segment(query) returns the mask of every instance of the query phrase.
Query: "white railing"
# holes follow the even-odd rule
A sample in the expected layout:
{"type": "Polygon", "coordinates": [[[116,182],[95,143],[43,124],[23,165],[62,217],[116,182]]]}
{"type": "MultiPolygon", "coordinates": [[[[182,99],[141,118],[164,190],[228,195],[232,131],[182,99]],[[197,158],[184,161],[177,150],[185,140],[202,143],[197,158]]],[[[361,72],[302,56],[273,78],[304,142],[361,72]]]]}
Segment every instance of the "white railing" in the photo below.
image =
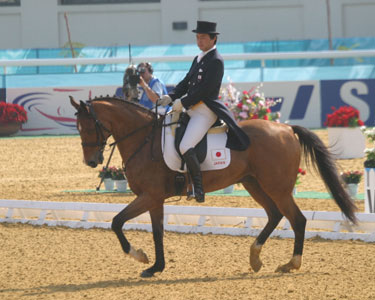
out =
{"type": "MultiPolygon", "coordinates": [[[[375,50],[358,50],[336,51],[293,52],[281,52],[259,53],[247,53],[221,54],[225,60],[255,60],[260,61],[264,64],[265,61],[270,60],[304,59],[326,59],[330,58],[334,59],[360,57],[375,57],[375,50]]],[[[129,58],[125,57],[112,57],[107,58],[74,58],[52,59],[36,59],[0,60],[0,67],[21,66],[46,66],[69,65],[82,65],[105,64],[129,64],[129,58]]],[[[179,56],[168,55],[170,56],[144,56],[132,57],[135,63],[143,61],[156,62],[175,62],[192,61],[195,56],[191,55],[179,56]]]]}
{"type": "MultiPolygon", "coordinates": [[[[282,52],[258,53],[246,53],[224,54],[222,55],[225,60],[255,60],[261,62],[261,70],[262,74],[267,60],[279,60],[302,59],[334,59],[360,57],[375,57],[375,50],[354,50],[340,51],[335,50],[331,51],[282,52]]],[[[111,57],[109,58],[75,58],[53,59],[32,59],[10,60],[0,60],[0,67],[4,67],[4,74],[6,74],[6,67],[23,66],[35,66],[80,65],[116,64],[129,64],[129,58],[125,57],[111,57]]],[[[133,57],[133,62],[138,63],[143,61],[156,62],[175,62],[192,61],[195,56],[191,55],[186,55],[184,56],[143,56],[133,57]]],[[[263,74],[260,78],[263,80],[263,74]]]]}
{"type": "MultiPolygon", "coordinates": [[[[95,227],[110,228],[112,218],[120,211],[125,208],[126,204],[87,203],[65,202],[55,202],[12,200],[0,200],[0,222],[19,223],[26,223],[36,225],[63,226],[74,228],[90,228],[95,227]]],[[[263,209],[216,207],[174,206],[167,204],[164,208],[164,228],[168,231],[187,233],[238,235],[244,235],[257,236],[268,221],[267,215],[263,209]]],[[[308,211],[302,211],[307,220],[306,233],[306,239],[317,236],[327,239],[357,239],[369,242],[375,242],[375,214],[356,213],[359,223],[356,227],[345,220],[340,212],[308,211]]],[[[149,213],[145,213],[131,220],[124,225],[124,229],[152,231],[149,213]]],[[[272,235],[284,238],[293,238],[294,234],[288,221],[283,218],[272,235]]]]}

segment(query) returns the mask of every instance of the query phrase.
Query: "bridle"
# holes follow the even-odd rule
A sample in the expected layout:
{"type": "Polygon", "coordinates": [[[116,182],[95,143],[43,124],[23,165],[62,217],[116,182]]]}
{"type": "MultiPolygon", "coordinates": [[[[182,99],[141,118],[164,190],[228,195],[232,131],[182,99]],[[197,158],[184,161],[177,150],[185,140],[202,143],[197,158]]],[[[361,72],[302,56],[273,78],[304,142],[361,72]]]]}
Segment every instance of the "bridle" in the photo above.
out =
{"type": "Polygon", "coordinates": [[[104,126],[97,117],[94,109],[91,102],[87,102],[86,105],[88,109],[89,115],[94,121],[95,122],[96,138],[96,142],[83,142],[81,143],[82,147],[94,147],[99,146],[102,152],[107,143],[107,139],[111,136],[111,131],[104,126]],[[106,139],[103,131],[110,133],[106,139]]]}
{"type": "MultiPolygon", "coordinates": [[[[85,103],[87,110],[89,114],[89,117],[93,119],[95,123],[96,137],[96,142],[81,142],[82,147],[100,147],[99,151],[99,155],[102,156],[106,145],[107,145],[107,140],[112,134],[110,130],[104,126],[102,122],[98,119],[92,104],[89,100],[89,102],[85,103]],[[110,133],[106,138],[104,132],[110,133]]],[[[112,148],[111,154],[108,160],[107,167],[114,151],[115,146],[120,142],[132,136],[138,132],[152,125],[152,129],[150,133],[146,136],[144,140],[137,148],[134,152],[124,164],[124,170],[127,164],[143,147],[145,145],[150,141],[154,141],[155,132],[159,119],[158,121],[157,117],[145,125],[136,129],[132,131],[126,135],[118,139],[114,142],[108,145],[112,148]]],[[[151,159],[154,160],[153,156],[153,152],[151,152],[151,159]]]]}

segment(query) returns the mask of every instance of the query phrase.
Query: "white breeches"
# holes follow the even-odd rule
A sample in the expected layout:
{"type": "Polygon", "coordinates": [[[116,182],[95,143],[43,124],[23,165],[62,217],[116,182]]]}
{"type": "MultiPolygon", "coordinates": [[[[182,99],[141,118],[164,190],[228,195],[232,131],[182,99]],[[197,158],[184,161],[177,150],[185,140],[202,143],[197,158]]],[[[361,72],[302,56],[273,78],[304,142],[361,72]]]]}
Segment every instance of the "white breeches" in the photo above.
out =
{"type": "Polygon", "coordinates": [[[217,115],[210,110],[204,103],[200,103],[190,108],[187,112],[190,117],[190,119],[185,132],[184,136],[181,141],[179,149],[182,155],[188,150],[196,146],[201,140],[207,132],[212,125],[214,124],[217,119],[217,115]]]}

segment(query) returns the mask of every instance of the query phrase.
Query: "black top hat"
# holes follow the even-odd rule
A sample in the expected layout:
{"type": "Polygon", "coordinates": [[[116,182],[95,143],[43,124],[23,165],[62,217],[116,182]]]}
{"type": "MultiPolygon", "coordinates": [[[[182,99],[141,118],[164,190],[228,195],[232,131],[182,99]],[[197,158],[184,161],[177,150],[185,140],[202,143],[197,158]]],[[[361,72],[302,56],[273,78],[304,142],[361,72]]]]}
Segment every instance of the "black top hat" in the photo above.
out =
{"type": "Polygon", "coordinates": [[[201,21],[197,21],[197,28],[194,30],[191,31],[196,33],[213,34],[219,34],[219,32],[216,32],[216,26],[217,24],[213,22],[201,21]]]}

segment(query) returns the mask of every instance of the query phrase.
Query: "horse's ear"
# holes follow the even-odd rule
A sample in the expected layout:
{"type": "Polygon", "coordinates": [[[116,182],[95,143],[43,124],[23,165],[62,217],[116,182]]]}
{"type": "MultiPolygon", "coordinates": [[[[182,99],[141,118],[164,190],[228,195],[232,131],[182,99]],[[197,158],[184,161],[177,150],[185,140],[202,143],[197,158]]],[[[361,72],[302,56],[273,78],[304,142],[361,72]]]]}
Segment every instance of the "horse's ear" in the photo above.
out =
{"type": "Polygon", "coordinates": [[[79,106],[79,105],[72,96],[69,96],[71,104],[78,112],[79,106]]]}
{"type": "Polygon", "coordinates": [[[86,103],[84,101],[80,100],[80,109],[83,110],[83,111],[88,113],[88,111],[86,103]]]}

